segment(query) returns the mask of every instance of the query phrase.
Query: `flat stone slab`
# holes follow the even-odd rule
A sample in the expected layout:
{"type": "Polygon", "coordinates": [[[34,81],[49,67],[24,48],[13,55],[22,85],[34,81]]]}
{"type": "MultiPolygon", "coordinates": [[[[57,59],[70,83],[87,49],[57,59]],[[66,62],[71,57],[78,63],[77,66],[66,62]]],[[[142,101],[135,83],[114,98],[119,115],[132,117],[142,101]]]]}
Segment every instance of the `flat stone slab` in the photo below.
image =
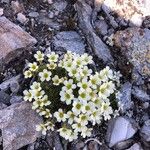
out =
{"type": "Polygon", "coordinates": [[[135,123],[132,122],[134,121],[131,121],[128,119],[124,117],[117,117],[119,118],[112,119],[109,123],[106,137],[106,141],[108,142],[109,147],[112,147],[116,145],[117,143],[128,140],[128,139],[132,138],[137,131],[137,127],[135,123]]]}
{"type": "Polygon", "coordinates": [[[35,142],[37,138],[41,136],[40,132],[37,132],[36,129],[36,125],[42,123],[42,118],[31,108],[32,106],[30,103],[26,102],[22,102],[20,103],[14,104],[9,107],[5,108],[7,109],[0,110],[0,129],[2,130],[3,144],[3,150],[16,150],[22,147],[31,143],[35,142]]]}
{"type": "Polygon", "coordinates": [[[0,17],[0,60],[3,59],[5,60],[7,56],[8,58],[9,56],[9,60],[13,59],[17,54],[17,49],[24,48],[31,46],[33,46],[38,41],[29,34],[22,29],[22,28],[8,20],[6,17],[0,17]]]}
{"type": "Polygon", "coordinates": [[[63,49],[61,50],[71,51],[76,53],[83,54],[85,51],[85,46],[83,41],[82,40],[82,39],[78,33],[74,31],[63,31],[65,32],[61,32],[57,34],[54,38],[54,45],[56,50],[63,49]]]}

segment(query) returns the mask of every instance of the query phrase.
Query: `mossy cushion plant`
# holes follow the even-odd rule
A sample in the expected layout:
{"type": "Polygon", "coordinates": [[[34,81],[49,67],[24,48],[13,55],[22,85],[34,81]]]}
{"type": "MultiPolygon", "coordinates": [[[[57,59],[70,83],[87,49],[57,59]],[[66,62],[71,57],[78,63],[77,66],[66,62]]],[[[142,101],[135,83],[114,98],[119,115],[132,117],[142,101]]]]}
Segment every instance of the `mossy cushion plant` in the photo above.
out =
{"type": "Polygon", "coordinates": [[[32,109],[36,110],[39,115],[43,117],[44,123],[37,125],[36,130],[41,132],[45,135],[48,130],[57,130],[62,137],[67,140],[72,141],[80,136],[84,138],[91,136],[93,126],[102,122],[108,120],[118,112],[117,103],[115,102],[117,90],[119,86],[119,76],[118,72],[111,70],[108,66],[102,70],[98,72],[94,72],[89,66],[93,63],[93,58],[87,54],[80,55],[69,51],[62,56],[64,57],[60,59],[59,55],[52,51],[51,54],[46,55],[39,51],[34,55],[36,61],[28,64],[28,69],[24,72],[25,78],[30,78],[34,80],[28,89],[24,90],[24,100],[32,103],[32,109]]]}

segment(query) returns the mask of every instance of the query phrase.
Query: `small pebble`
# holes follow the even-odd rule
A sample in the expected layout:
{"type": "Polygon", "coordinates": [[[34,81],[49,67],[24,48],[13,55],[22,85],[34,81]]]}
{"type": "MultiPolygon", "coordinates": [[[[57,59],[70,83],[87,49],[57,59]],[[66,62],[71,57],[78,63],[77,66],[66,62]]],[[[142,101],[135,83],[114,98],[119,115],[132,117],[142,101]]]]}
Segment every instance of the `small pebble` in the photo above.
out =
{"type": "Polygon", "coordinates": [[[31,17],[35,18],[39,16],[39,13],[37,12],[31,12],[27,15],[29,15],[29,17],[31,17]]]}
{"type": "Polygon", "coordinates": [[[25,15],[21,13],[18,13],[17,16],[17,20],[21,23],[23,24],[27,22],[27,19],[25,15]]]}
{"type": "Polygon", "coordinates": [[[0,8],[0,16],[4,15],[3,14],[3,8],[0,8]]]}
{"type": "Polygon", "coordinates": [[[53,2],[53,0],[47,0],[48,4],[52,4],[53,2]]]}

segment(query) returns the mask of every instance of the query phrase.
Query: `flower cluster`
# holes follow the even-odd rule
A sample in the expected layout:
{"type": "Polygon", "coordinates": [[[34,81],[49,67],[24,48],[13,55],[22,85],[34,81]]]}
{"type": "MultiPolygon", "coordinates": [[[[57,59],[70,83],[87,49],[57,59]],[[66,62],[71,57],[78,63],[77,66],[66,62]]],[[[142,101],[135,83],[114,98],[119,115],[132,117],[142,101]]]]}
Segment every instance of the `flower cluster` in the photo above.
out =
{"type": "Polygon", "coordinates": [[[41,117],[42,115],[45,122],[37,126],[37,131],[41,131],[45,135],[47,130],[57,130],[64,139],[71,141],[76,139],[80,136],[84,138],[91,136],[92,132],[92,126],[99,124],[104,120],[108,120],[116,113],[117,109],[117,104],[115,101],[116,97],[117,89],[119,85],[119,74],[116,72],[111,70],[108,66],[102,70],[98,72],[94,72],[89,66],[93,63],[93,58],[86,53],[82,55],[76,54],[69,51],[65,54],[62,59],[59,59],[59,55],[52,51],[51,54],[45,55],[39,51],[34,55],[36,62],[30,63],[28,65],[28,70],[24,71],[25,78],[34,78],[30,86],[30,89],[24,91],[24,100],[28,101],[33,103],[32,109],[36,110],[37,114],[38,112],[41,117]]]}

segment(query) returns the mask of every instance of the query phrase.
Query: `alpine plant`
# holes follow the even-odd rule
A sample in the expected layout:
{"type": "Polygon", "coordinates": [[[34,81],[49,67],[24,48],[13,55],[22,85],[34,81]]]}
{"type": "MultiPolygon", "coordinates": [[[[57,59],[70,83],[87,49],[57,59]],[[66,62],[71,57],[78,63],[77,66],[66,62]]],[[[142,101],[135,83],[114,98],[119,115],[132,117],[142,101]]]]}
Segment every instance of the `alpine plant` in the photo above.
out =
{"type": "Polygon", "coordinates": [[[60,58],[59,55],[54,52],[46,55],[39,50],[34,56],[35,58],[35,62],[29,63],[28,67],[24,73],[25,78],[30,78],[30,87],[24,91],[24,100],[32,103],[32,109],[36,111],[39,115],[43,117],[44,123],[37,125],[36,128],[37,131],[41,131],[44,136],[48,130],[52,131],[57,130],[62,137],[68,141],[72,141],[80,137],[86,138],[91,136],[93,127],[97,124],[101,124],[102,121],[106,121],[115,116],[119,111],[119,107],[116,99],[120,82],[120,76],[119,72],[114,71],[107,67],[100,71],[93,71],[90,66],[92,66],[93,62],[93,58],[86,53],[81,55],[69,51],[60,58]]]}

